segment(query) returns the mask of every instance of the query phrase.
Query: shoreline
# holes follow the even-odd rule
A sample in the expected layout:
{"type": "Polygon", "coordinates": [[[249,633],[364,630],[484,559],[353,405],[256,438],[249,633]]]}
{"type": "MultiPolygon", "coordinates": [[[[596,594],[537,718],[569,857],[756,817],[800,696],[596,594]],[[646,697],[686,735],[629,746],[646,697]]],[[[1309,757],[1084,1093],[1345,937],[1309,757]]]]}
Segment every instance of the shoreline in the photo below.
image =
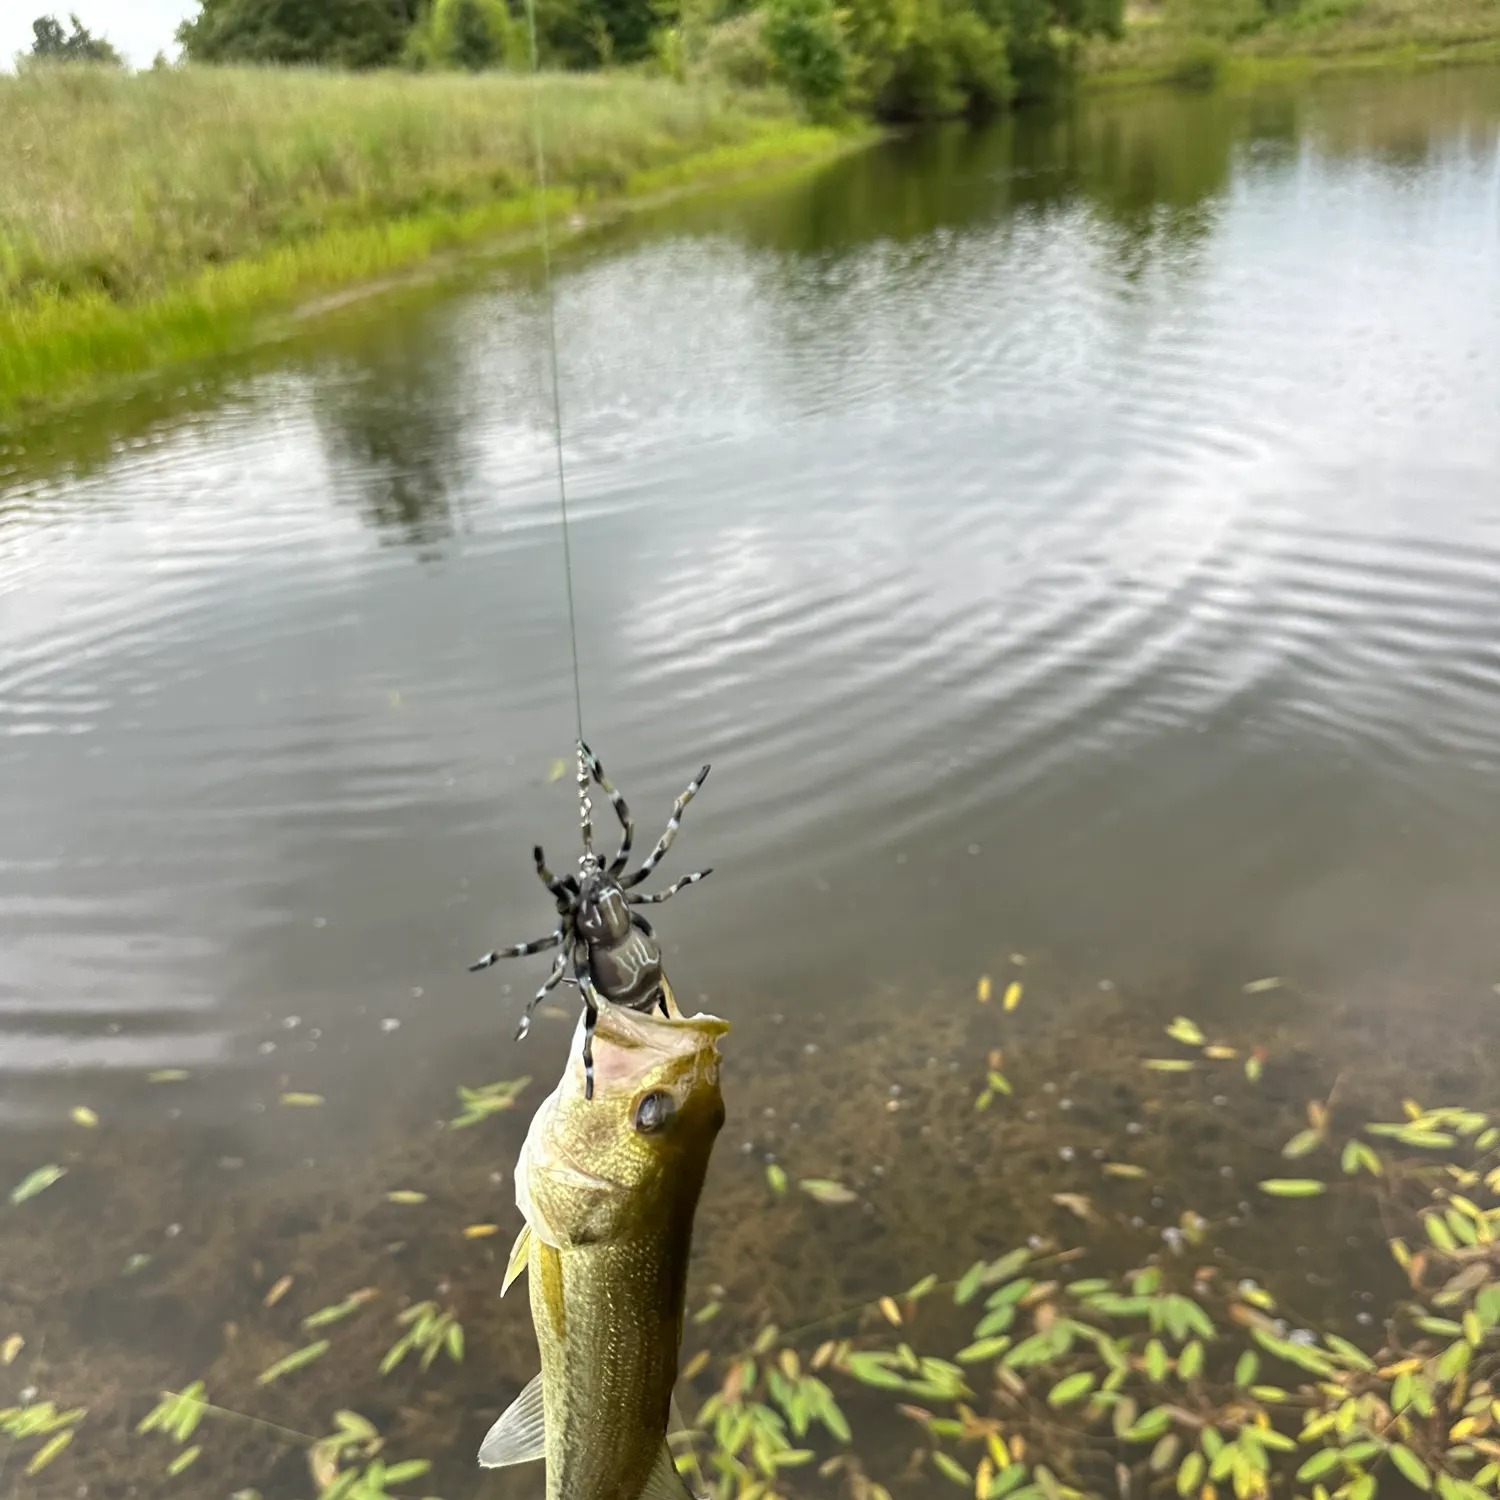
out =
{"type": "Polygon", "coordinates": [[[541,200],[531,191],[459,208],[444,208],[333,229],[253,255],[206,267],[168,290],[137,302],[117,302],[103,295],[63,298],[0,311],[0,343],[8,353],[0,369],[0,432],[17,430],[26,422],[129,389],[166,371],[212,357],[236,355],[279,340],[317,317],[394,289],[450,274],[466,263],[523,254],[540,243],[536,215],[544,201],[554,248],[601,224],[704,190],[821,166],[881,138],[877,128],[835,128],[777,122],[749,141],[696,152],[628,175],[615,191],[596,195],[576,184],[552,186],[541,200]]]}
{"type": "Polygon", "coordinates": [[[1079,95],[1164,87],[1208,92],[1242,90],[1273,82],[1309,79],[1339,74],[1381,71],[1418,72],[1454,67],[1500,64],[1500,21],[1491,33],[1473,37],[1389,42],[1373,39],[1369,45],[1345,45],[1317,51],[1310,47],[1282,51],[1258,51],[1198,35],[1181,33],[1170,36],[1171,47],[1158,59],[1126,66],[1083,68],[1075,82],[1079,95]]]}

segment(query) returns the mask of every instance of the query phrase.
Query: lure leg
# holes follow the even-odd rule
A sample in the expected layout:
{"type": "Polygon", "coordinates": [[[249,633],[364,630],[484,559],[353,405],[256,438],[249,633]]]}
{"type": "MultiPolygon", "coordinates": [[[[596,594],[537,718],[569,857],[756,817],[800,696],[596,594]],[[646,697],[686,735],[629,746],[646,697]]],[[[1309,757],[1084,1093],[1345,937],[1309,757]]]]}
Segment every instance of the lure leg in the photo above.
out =
{"type": "Polygon", "coordinates": [[[697,776],[676,800],[665,831],[655,847],[637,871],[621,877],[619,882],[622,887],[627,888],[637,885],[648,876],[671,846],[679,829],[681,815],[688,804],[699,791],[709,772],[711,766],[705,765],[697,776]]]}
{"type": "Polygon", "coordinates": [[[645,918],[637,912],[630,912],[631,923],[641,930],[648,938],[655,939],[655,933],[652,924],[645,918]]]}
{"type": "Polygon", "coordinates": [[[633,822],[628,806],[622,796],[608,780],[598,759],[581,740],[579,746],[580,753],[586,760],[593,778],[609,798],[623,829],[623,836],[619,849],[608,867],[610,875],[617,875],[626,867],[633,840],[633,822]]]}
{"type": "Polygon", "coordinates": [[[546,864],[542,846],[536,845],[533,852],[536,869],[539,877],[559,903],[559,910],[567,910],[572,903],[571,898],[577,894],[578,888],[576,879],[571,875],[560,878],[556,877],[546,864]]]}
{"type": "Polygon", "coordinates": [[[558,954],[547,978],[527,1004],[518,1024],[516,1040],[524,1040],[530,1029],[532,1012],[549,991],[559,984],[563,977],[568,955],[565,949],[558,954]]]}
{"type": "Polygon", "coordinates": [[[469,966],[470,972],[476,972],[491,966],[502,958],[526,956],[555,947],[564,941],[565,929],[561,926],[546,938],[492,951],[475,963],[469,966]]]}
{"type": "Polygon", "coordinates": [[[631,895],[626,898],[628,903],[633,905],[659,903],[665,901],[678,892],[681,888],[696,883],[713,872],[711,868],[684,876],[667,889],[659,893],[631,895]]]}
{"type": "Polygon", "coordinates": [[[592,842],[593,832],[591,816],[592,806],[589,794],[590,774],[585,748],[581,739],[578,743],[577,783],[578,788],[581,836],[587,864],[596,861],[592,842]]]}
{"type": "Polygon", "coordinates": [[[586,1008],[585,1030],[582,1054],[585,1067],[585,1100],[591,1100],[594,1091],[593,1039],[598,1017],[598,1005],[596,992],[588,968],[588,951],[586,945],[578,944],[574,954],[574,975],[586,1008]]]}

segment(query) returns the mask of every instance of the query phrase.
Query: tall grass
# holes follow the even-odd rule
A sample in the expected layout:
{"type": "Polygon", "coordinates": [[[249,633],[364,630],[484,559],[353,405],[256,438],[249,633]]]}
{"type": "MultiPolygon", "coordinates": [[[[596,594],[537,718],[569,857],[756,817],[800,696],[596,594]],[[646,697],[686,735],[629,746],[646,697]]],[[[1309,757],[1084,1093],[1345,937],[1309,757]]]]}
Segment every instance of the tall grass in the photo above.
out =
{"type": "Polygon", "coordinates": [[[94,68],[44,68],[0,78],[0,118],[6,122],[5,167],[0,176],[0,417],[10,408],[182,354],[210,352],[242,341],[249,321],[267,308],[420,260],[429,254],[529,220],[534,179],[534,109],[541,119],[555,209],[777,156],[801,154],[829,144],[829,134],[800,128],[788,103],[777,95],[616,75],[546,76],[537,87],[515,75],[353,75],[277,69],[186,69],[130,75],[94,68]]]}

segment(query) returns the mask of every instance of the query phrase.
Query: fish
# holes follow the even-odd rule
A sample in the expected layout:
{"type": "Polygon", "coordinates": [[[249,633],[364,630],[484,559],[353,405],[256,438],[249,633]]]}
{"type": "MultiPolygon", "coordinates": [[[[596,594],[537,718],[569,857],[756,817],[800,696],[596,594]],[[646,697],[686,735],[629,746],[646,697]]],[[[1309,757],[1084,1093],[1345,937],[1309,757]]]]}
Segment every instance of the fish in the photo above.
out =
{"type": "Polygon", "coordinates": [[[515,1197],[524,1221],[507,1266],[501,1293],[525,1270],[542,1368],[489,1431],[479,1450],[479,1465],[492,1469],[545,1458],[547,1500],[693,1500],[693,1491],[677,1471],[667,1441],[684,1319],[687,1270],[694,1219],[715,1140],[725,1119],[717,1041],[730,1027],[716,1016],[645,1014],[613,1005],[601,996],[593,1046],[594,1094],[586,1099],[580,1022],[563,1076],[533,1117],[515,1171],[515,1197]]]}

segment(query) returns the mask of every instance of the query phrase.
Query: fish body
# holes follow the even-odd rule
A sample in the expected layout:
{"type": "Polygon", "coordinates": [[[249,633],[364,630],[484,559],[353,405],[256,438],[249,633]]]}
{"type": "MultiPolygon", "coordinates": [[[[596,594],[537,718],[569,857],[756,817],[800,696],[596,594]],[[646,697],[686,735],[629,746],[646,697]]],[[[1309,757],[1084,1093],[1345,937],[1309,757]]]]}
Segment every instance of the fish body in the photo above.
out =
{"type": "Polygon", "coordinates": [[[665,1445],[681,1337],[693,1221],[713,1145],[724,1120],[717,1042],[728,1026],[716,1017],[643,1014],[601,1002],[594,1040],[595,1095],[585,1099],[585,1068],[576,1045],[563,1077],[532,1120],[516,1171],[516,1199],[525,1221],[507,1272],[506,1284],[525,1267],[542,1369],[486,1436],[479,1462],[491,1468],[545,1456],[547,1500],[682,1500],[691,1493],[677,1474],[665,1445]]]}

